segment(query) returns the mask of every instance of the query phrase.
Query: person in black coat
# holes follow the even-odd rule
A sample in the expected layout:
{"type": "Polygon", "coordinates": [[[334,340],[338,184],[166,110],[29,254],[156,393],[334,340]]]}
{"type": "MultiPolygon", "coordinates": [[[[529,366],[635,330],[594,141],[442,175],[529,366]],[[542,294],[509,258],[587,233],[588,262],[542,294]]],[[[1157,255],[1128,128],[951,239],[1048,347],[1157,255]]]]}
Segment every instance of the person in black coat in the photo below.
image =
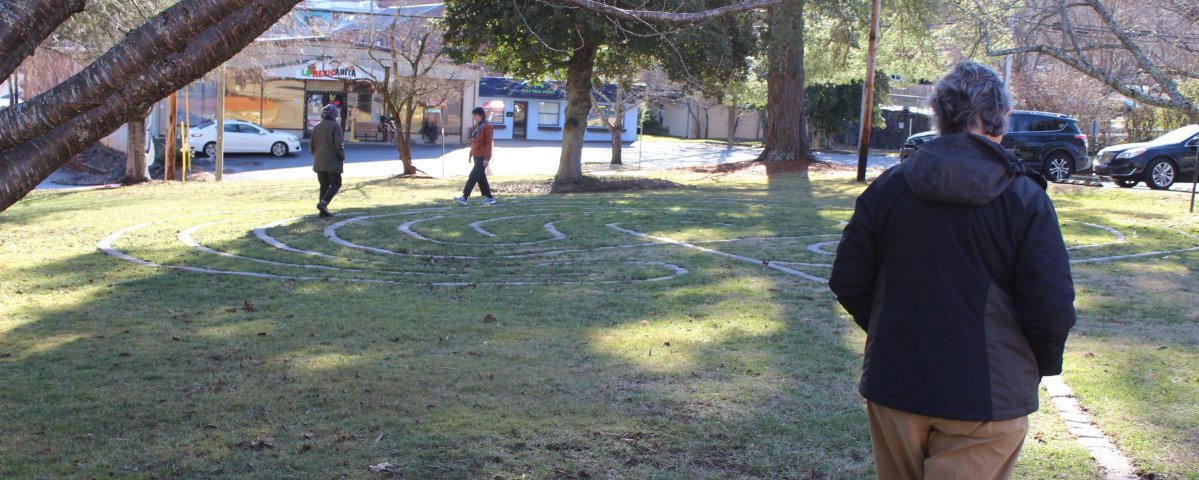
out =
{"type": "Polygon", "coordinates": [[[1061,373],[1064,345],[1075,320],[1073,280],[1056,213],[1039,174],[1032,173],[999,143],[1006,130],[1011,101],[1005,86],[992,69],[964,60],[936,84],[931,100],[939,135],[901,164],[886,171],[858,198],[852,219],[844,230],[830,280],[831,290],[867,336],[860,394],[866,398],[879,479],[961,478],[980,479],[1009,477],[1027,430],[1027,415],[1037,410],[1040,378],[1061,373]]]}
{"type": "Polygon", "coordinates": [[[327,207],[341,188],[343,167],[345,160],[344,141],[342,127],[338,121],[339,107],[333,103],[324,107],[321,114],[322,119],[312,130],[310,141],[310,148],[314,161],[313,168],[318,177],[319,189],[318,203],[316,207],[321,217],[328,217],[332,216],[327,207]]]}

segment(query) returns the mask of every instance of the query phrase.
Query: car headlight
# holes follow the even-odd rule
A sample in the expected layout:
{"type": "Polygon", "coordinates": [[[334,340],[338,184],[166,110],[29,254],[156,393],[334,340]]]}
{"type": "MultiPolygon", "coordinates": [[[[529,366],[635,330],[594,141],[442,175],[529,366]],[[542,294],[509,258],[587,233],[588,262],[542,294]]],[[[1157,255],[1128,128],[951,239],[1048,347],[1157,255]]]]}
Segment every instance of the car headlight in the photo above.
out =
{"type": "Polygon", "coordinates": [[[1134,158],[1143,154],[1148,148],[1134,148],[1123,152],[1116,156],[1116,159],[1129,159],[1134,158]]]}

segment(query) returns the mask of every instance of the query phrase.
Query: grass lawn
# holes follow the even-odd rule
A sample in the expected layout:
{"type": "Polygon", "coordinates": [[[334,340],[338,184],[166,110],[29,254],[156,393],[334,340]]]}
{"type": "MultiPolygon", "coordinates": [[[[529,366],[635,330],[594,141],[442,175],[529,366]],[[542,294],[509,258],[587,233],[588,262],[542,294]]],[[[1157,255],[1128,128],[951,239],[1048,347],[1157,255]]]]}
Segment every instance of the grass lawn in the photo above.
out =
{"type": "MultiPolygon", "coordinates": [[[[873,474],[865,410],[856,390],[863,338],[817,279],[828,276],[829,251],[861,188],[842,171],[781,178],[670,176],[687,188],[652,192],[501,197],[497,208],[450,205],[457,183],[352,179],[332,206],[347,215],[325,221],[311,216],[315,181],[140,186],[109,191],[34,194],[0,216],[0,458],[0,478],[866,478],[873,474]],[[769,261],[773,268],[713,252],[769,261]],[[387,462],[390,472],[372,473],[367,467],[387,462]]],[[[1103,427],[1140,468],[1161,478],[1194,478],[1199,468],[1199,335],[1192,292],[1199,253],[1175,253],[1075,266],[1081,320],[1068,352],[1066,379],[1103,427]]],[[[1180,195],[1054,186],[1065,233],[1077,259],[1199,246],[1180,195]]],[[[1021,478],[1100,478],[1098,468],[1065,429],[1046,398],[1035,416],[1017,475],[1021,478]]]]}

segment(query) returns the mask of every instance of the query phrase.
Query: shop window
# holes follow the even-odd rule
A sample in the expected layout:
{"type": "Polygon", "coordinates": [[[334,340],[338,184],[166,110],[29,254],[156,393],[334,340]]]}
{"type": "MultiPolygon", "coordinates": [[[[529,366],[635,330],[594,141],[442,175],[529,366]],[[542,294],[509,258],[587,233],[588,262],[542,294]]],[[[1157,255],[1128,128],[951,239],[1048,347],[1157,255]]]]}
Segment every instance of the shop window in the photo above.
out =
{"type": "Polygon", "coordinates": [[[487,116],[487,122],[494,124],[504,124],[505,106],[505,102],[502,100],[488,100],[484,102],[483,108],[487,116]]]}
{"type": "Polygon", "coordinates": [[[615,119],[610,117],[613,113],[610,105],[598,105],[593,108],[588,117],[587,124],[587,128],[606,128],[606,125],[603,116],[608,114],[609,118],[609,121],[614,123],[615,119]]]}
{"type": "Polygon", "coordinates": [[[539,125],[544,126],[560,126],[560,103],[556,102],[538,102],[539,121],[539,125]]]}
{"type": "Polygon", "coordinates": [[[287,129],[298,130],[303,129],[304,97],[304,82],[296,80],[271,80],[264,83],[263,90],[262,112],[260,125],[273,129],[287,129]]]}
{"type": "Polygon", "coordinates": [[[261,124],[262,104],[262,83],[232,75],[227,81],[225,100],[225,112],[226,118],[243,120],[261,124]]]}

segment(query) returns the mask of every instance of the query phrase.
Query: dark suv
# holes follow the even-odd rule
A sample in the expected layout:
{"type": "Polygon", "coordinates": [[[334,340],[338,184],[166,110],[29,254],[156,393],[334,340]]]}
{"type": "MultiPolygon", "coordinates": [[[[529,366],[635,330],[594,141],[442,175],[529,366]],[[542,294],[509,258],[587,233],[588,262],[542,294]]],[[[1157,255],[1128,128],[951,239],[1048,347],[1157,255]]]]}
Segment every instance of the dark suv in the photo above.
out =
{"type": "MultiPolygon", "coordinates": [[[[1009,129],[1003,138],[1002,145],[1013,152],[1021,161],[1040,172],[1050,181],[1060,181],[1068,178],[1075,173],[1090,170],[1089,159],[1087,155],[1087,136],[1081,133],[1076,120],[1065,115],[1053,113],[1017,110],[1013,112],[1009,118],[1009,129]]],[[[923,144],[936,136],[935,130],[913,135],[907,139],[901,151],[901,159],[908,157],[923,144]]]]}

